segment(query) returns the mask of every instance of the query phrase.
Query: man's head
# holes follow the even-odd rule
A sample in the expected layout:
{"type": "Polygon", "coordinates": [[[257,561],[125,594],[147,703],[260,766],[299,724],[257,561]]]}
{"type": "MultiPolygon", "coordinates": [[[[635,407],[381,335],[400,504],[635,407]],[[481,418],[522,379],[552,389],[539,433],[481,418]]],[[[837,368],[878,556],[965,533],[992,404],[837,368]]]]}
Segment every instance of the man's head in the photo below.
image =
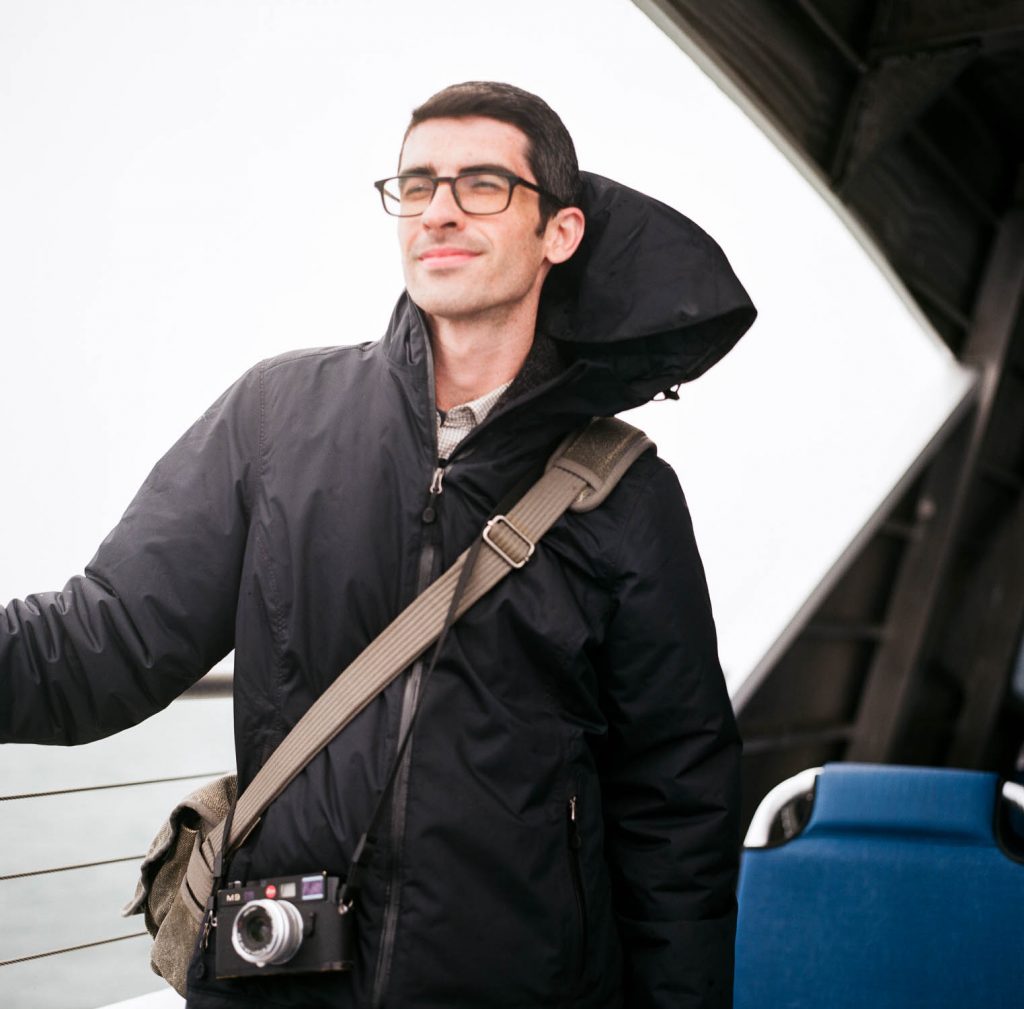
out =
{"type": "Polygon", "coordinates": [[[573,143],[560,119],[541,99],[506,84],[471,83],[447,87],[415,110],[402,144],[398,186],[424,198],[394,201],[381,191],[387,210],[400,214],[399,231],[407,289],[414,302],[432,319],[473,320],[534,316],[543,282],[551,266],[571,257],[583,234],[583,214],[573,204],[578,195],[579,175],[573,143]],[[493,182],[504,182],[508,204],[503,210],[477,210],[476,195],[493,182]]]}
{"type": "Polygon", "coordinates": [[[538,185],[556,198],[558,203],[542,195],[540,202],[541,227],[562,206],[574,205],[578,198],[580,179],[577,158],[573,140],[559,116],[539,97],[512,85],[498,82],[466,82],[445,88],[414,109],[402,145],[417,125],[431,119],[483,117],[506,123],[519,129],[527,138],[526,157],[530,170],[538,185]]]}

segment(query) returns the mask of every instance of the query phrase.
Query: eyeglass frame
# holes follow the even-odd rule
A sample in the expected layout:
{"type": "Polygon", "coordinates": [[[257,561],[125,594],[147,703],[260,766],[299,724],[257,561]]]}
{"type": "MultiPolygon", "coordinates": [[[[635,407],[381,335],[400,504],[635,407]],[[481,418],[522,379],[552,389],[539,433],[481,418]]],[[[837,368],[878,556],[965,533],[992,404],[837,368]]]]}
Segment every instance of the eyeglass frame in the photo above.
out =
{"type": "Polygon", "coordinates": [[[373,185],[379,192],[383,208],[389,216],[407,219],[422,216],[429,207],[441,183],[448,183],[454,201],[462,213],[472,216],[493,216],[505,212],[511,204],[516,185],[521,185],[552,201],[561,209],[571,205],[534,183],[505,169],[491,168],[464,171],[455,176],[433,176],[425,173],[413,172],[398,175],[375,181],[373,185]],[[481,212],[470,211],[465,209],[459,199],[455,183],[462,178],[481,175],[490,175],[502,177],[509,182],[508,201],[501,210],[481,212]],[[399,179],[422,179],[431,181],[433,190],[423,209],[417,213],[409,214],[396,214],[389,209],[384,188],[386,184],[399,179]]]}

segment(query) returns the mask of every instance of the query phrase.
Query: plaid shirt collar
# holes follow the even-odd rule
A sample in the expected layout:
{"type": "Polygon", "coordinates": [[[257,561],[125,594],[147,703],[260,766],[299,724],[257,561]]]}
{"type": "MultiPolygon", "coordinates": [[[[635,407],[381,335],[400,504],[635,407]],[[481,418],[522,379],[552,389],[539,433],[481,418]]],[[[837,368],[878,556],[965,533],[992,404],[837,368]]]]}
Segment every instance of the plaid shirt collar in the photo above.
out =
{"type": "Polygon", "coordinates": [[[440,459],[447,459],[462,440],[485,419],[511,384],[507,382],[478,398],[445,411],[437,410],[437,431],[438,455],[440,459]]]}

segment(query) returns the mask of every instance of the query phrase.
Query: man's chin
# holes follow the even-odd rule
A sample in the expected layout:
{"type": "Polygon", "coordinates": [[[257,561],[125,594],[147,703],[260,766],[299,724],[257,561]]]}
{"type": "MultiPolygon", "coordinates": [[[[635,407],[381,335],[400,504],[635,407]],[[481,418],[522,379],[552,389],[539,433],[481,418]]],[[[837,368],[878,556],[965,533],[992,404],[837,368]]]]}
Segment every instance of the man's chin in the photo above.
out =
{"type": "Polygon", "coordinates": [[[476,315],[487,307],[480,299],[464,293],[428,291],[409,289],[409,297],[428,317],[455,320],[460,320],[476,315]]]}

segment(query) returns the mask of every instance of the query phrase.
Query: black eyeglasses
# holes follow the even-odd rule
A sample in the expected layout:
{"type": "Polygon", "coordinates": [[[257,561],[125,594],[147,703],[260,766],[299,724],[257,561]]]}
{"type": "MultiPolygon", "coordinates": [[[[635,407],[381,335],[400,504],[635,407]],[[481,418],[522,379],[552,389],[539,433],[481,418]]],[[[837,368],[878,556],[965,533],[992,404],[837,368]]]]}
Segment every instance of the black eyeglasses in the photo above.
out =
{"type": "Polygon", "coordinates": [[[388,214],[398,217],[412,217],[422,215],[429,205],[439,185],[444,182],[450,185],[456,205],[465,213],[479,216],[503,213],[510,204],[515,186],[521,185],[552,201],[561,208],[568,204],[535,184],[510,172],[490,170],[485,172],[466,172],[453,177],[439,177],[422,174],[407,174],[376,181],[374,185],[380,193],[383,206],[388,214]]]}

